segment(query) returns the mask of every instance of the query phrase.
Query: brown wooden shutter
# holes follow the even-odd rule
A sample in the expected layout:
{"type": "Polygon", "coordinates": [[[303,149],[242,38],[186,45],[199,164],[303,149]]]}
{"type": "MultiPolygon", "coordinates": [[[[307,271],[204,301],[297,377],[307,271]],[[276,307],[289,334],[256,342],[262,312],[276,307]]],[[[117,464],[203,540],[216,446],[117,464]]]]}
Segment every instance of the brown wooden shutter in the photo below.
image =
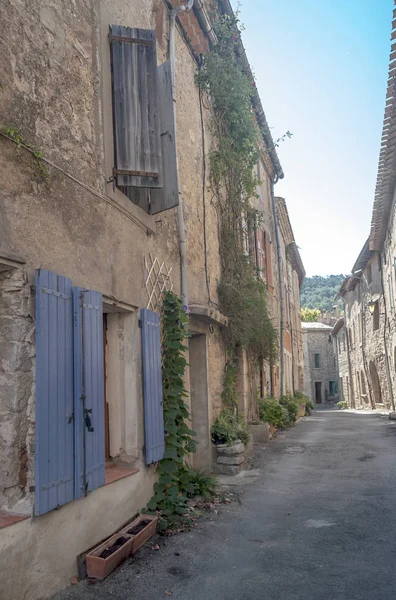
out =
{"type": "Polygon", "coordinates": [[[110,28],[111,61],[112,75],[114,135],[115,153],[115,164],[114,175],[117,186],[131,186],[157,188],[162,186],[160,166],[161,166],[157,85],[156,30],[137,29],[113,24],[110,28]]]}
{"type": "Polygon", "coordinates": [[[158,67],[158,95],[160,111],[160,128],[161,150],[163,185],[163,189],[153,189],[151,193],[150,213],[155,214],[174,207],[179,204],[179,192],[178,185],[175,128],[172,91],[171,70],[170,61],[166,61],[158,67]]]}
{"type": "Polygon", "coordinates": [[[265,246],[266,269],[267,283],[268,287],[273,287],[273,282],[272,261],[272,247],[271,242],[269,236],[266,232],[264,232],[265,246]]]}

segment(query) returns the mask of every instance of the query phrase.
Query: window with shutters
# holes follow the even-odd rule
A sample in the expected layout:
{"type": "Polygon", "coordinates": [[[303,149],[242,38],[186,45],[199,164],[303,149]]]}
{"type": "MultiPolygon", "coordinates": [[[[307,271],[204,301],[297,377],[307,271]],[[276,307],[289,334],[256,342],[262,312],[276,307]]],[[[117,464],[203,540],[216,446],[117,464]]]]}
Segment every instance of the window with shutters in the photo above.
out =
{"type": "MultiPolygon", "coordinates": [[[[120,440],[131,437],[131,433],[121,432],[125,419],[130,421],[129,402],[117,407],[106,392],[104,347],[108,344],[103,324],[110,324],[112,339],[110,346],[112,353],[122,337],[116,325],[120,320],[117,314],[105,319],[101,292],[73,287],[71,280],[54,273],[41,269],[36,272],[36,442],[35,465],[35,515],[43,514],[84,495],[109,482],[137,471],[128,466],[128,473],[122,472],[113,477],[115,471],[106,470],[106,459],[116,456],[122,444],[120,440]],[[111,430],[119,427],[118,438],[111,439],[111,430]]],[[[145,404],[144,416],[146,432],[145,448],[148,464],[159,460],[164,442],[162,403],[161,354],[158,313],[146,312],[143,317],[143,377],[145,404]]],[[[108,363],[109,368],[106,374],[112,383],[110,397],[122,388],[120,363],[114,362],[114,356],[108,363]]],[[[118,350],[122,360],[133,362],[133,357],[128,355],[128,348],[124,346],[118,350]]],[[[131,325],[138,322],[132,315],[129,319],[129,329],[125,326],[122,334],[131,333],[131,325]]],[[[130,374],[126,374],[126,382],[130,386],[130,374]]]]}
{"type": "Polygon", "coordinates": [[[106,194],[123,204],[128,204],[133,212],[146,223],[141,211],[134,212],[136,206],[150,216],[176,206],[179,200],[174,114],[170,65],[169,60],[157,66],[156,31],[117,25],[115,19],[104,2],[99,2],[101,33],[102,112],[104,133],[106,183],[106,194]]]}

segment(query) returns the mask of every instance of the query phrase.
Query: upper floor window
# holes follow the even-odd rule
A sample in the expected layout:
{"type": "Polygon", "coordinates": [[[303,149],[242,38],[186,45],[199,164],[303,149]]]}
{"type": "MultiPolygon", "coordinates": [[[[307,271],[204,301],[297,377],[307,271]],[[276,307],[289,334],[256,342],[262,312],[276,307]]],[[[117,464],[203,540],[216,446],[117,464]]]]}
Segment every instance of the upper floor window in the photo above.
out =
{"type": "Polygon", "coordinates": [[[314,356],[314,367],[316,368],[320,368],[320,353],[315,353],[314,356]]]}
{"type": "Polygon", "coordinates": [[[175,206],[179,203],[174,117],[170,60],[157,67],[156,30],[141,29],[112,24],[113,17],[103,3],[100,3],[102,36],[101,53],[103,89],[102,93],[107,193],[122,201],[122,195],[149,214],[156,214],[175,206]]]}

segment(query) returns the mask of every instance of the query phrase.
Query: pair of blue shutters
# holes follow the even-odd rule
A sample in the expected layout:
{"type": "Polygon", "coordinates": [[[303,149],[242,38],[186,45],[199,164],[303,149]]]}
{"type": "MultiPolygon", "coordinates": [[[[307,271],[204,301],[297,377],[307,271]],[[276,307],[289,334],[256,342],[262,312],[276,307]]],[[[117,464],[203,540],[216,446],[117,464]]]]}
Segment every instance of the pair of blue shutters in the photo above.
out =
{"type": "MultiPolygon", "coordinates": [[[[35,463],[35,515],[44,514],[103,485],[105,481],[104,416],[104,373],[102,295],[98,292],[72,286],[71,280],[52,272],[41,269],[36,272],[36,440],[35,463]]],[[[146,443],[146,460],[148,464],[162,458],[164,450],[164,437],[160,350],[159,317],[156,312],[142,310],[143,369],[146,443]]]]}

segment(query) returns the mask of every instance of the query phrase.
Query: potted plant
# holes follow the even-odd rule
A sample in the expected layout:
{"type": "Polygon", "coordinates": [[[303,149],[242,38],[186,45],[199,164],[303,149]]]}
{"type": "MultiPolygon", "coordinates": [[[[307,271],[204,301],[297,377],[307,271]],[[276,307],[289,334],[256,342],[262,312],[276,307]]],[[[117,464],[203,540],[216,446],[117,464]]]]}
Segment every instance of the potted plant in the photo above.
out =
{"type": "Polygon", "coordinates": [[[158,520],[158,516],[148,515],[141,515],[134,520],[134,521],[121,530],[122,535],[132,536],[131,554],[135,554],[140,547],[142,546],[155,534],[158,520]]]}
{"type": "Polygon", "coordinates": [[[129,535],[124,532],[119,532],[109,538],[91,551],[86,556],[86,567],[88,577],[102,580],[106,577],[124,560],[130,555],[133,542],[133,536],[129,535]]]}

